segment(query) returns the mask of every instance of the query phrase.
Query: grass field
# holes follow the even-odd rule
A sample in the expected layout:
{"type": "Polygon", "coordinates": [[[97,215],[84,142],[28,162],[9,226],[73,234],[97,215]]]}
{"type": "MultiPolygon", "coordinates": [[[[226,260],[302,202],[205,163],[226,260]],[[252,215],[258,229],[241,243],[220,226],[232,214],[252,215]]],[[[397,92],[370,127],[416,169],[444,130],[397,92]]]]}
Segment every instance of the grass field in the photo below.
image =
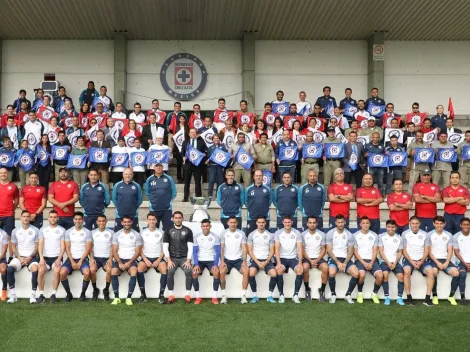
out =
{"type": "Polygon", "coordinates": [[[2,350],[9,351],[127,351],[257,351],[456,351],[470,351],[470,307],[452,307],[444,300],[438,307],[428,308],[419,303],[412,307],[375,305],[368,301],[351,306],[341,300],[334,305],[315,302],[295,305],[288,301],[284,305],[261,302],[257,305],[241,305],[238,300],[230,301],[228,305],[213,306],[208,300],[202,306],[188,305],[179,300],[174,305],[160,305],[153,300],[143,305],[129,307],[124,304],[113,306],[102,301],[82,303],[77,300],[70,304],[57,304],[31,305],[24,299],[14,305],[0,304],[0,333],[2,350]]]}

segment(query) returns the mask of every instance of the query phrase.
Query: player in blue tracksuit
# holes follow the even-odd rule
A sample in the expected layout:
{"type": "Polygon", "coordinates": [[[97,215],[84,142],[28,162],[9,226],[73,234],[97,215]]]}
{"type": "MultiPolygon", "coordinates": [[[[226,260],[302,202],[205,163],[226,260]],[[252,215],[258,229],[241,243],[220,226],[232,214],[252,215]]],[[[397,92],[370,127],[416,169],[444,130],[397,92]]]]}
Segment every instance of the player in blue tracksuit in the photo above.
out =
{"type": "Polygon", "coordinates": [[[262,170],[256,170],[254,174],[254,183],[245,189],[245,205],[247,209],[247,229],[246,233],[249,233],[253,231],[257,228],[256,223],[256,219],[261,216],[266,218],[269,222],[269,211],[272,200],[271,195],[271,189],[263,184],[263,177],[262,170]]]}
{"type": "Polygon", "coordinates": [[[97,171],[93,169],[90,169],[88,174],[89,182],[84,184],[80,189],[79,198],[80,203],[83,208],[84,218],[84,227],[91,231],[97,227],[96,221],[99,215],[104,215],[104,210],[110,203],[110,196],[107,185],[106,185],[99,181],[99,176],[97,171]]]}
{"type": "Polygon", "coordinates": [[[163,165],[160,163],[156,163],[154,167],[154,174],[147,179],[145,187],[146,195],[149,201],[149,210],[158,218],[156,227],[159,227],[162,221],[164,231],[171,228],[173,224],[171,220],[172,216],[172,203],[177,194],[176,187],[172,177],[163,173],[163,165]]]}
{"type": "Polygon", "coordinates": [[[112,201],[115,205],[116,209],[116,215],[114,232],[116,232],[122,229],[123,227],[121,223],[123,216],[129,216],[132,220],[132,228],[136,231],[140,232],[138,221],[138,209],[142,203],[142,190],[138,183],[132,181],[133,177],[133,172],[128,168],[123,171],[123,180],[114,185],[112,193],[112,201]]]}
{"type": "Polygon", "coordinates": [[[297,219],[298,197],[298,187],[292,184],[292,179],[290,173],[287,171],[285,171],[282,176],[283,184],[276,187],[273,193],[273,203],[277,210],[277,229],[283,228],[283,224],[282,221],[285,216],[290,216],[294,220],[292,225],[295,229],[297,226],[297,219]]]}
{"type": "Polygon", "coordinates": [[[302,215],[302,226],[306,230],[308,217],[312,216],[316,218],[317,222],[317,229],[323,232],[323,211],[327,197],[327,190],[325,186],[317,182],[317,175],[314,170],[310,170],[308,174],[308,182],[304,184],[299,188],[298,195],[298,205],[302,215]]]}
{"type": "Polygon", "coordinates": [[[279,178],[278,182],[281,183],[282,181],[281,179],[284,171],[289,171],[291,175],[292,180],[296,180],[296,166],[298,155],[294,157],[290,154],[289,157],[283,156],[281,154],[281,150],[285,147],[298,148],[297,143],[290,138],[290,131],[286,128],[282,133],[282,139],[278,143],[275,149],[276,163],[277,161],[279,172],[279,178]]]}
{"type": "Polygon", "coordinates": [[[241,230],[242,226],[241,210],[244,203],[244,192],[242,186],[234,181],[234,173],[233,169],[227,169],[225,173],[226,181],[219,186],[217,192],[217,202],[221,209],[220,219],[225,229],[229,228],[227,222],[230,216],[235,216],[237,219],[237,228],[241,230]]]}

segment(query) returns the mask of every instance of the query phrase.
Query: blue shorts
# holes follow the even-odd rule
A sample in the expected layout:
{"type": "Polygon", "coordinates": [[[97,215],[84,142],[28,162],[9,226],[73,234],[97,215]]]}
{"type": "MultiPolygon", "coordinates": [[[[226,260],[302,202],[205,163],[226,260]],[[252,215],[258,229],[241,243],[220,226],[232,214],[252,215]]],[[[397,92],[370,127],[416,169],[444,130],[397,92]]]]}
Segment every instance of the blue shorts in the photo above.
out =
{"type": "MultiPolygon", "coordinates": [[[[116,268],[117,269],[122,273],[122,271],[119,267],[119,266],[118,262],[114,259],[112,264],[112,268],[116,268]]],[[[137,267],[138,265],[137,261],[135,259],[131,264],[128,270],[133,267],[137,267]]],[[[128,262],[130,260],[128,259],[124,259],[120,258],[121,262],[124,264],[128,262]]]]}
{"type": "Polygon", "coordinates": [[[49,271],[51,270],[53,265],[57,259],[59,257],[44,257],[44,260],[46,264],[47,270],[49,271]]]}
{"type": "Polygon", "coordinates": [[[234,267],[237,271],[241,272],[241,268],[243,263],[243,260],[242,259],[234,260],[230,260],[226,259],[224,260],[227,268],[227,273],[225,274],[230,274],[230,272],[234,267]]]}
{"type": "MultiPolygon", "coordinates": [[[[68,275],[72,274],[72,273],[74,270],[69,259],[68,259],[64,262],[63,267],[67,269],[68,273],[68,275]]],[[[85,269],[89,269],[89,261],[87,257],[82,263],[81,267],[79,269],[82,273],[83,275],[83,270],[85,269]]],[[[75,262],[77,262],[81,259],[74,259],[75,262]]]]}
{"type": "MultiPolygon", "coordinates": [[[[159,258],[151,258],[147,257],[148,260],[152,263],[153,263],[159,258]]],[[[163,257],[160,263],[161,265],[161,263],[165,263],[165,259],[163,257]]],[[[159,269],[158,268],[154,268],[156,272],[160,273],[159,269]]],[[[149,269],[146,265],[146,268],[144,272],[147,272],[150,268],[149,269]]],[[[143,259],[142,259],[138,262],[141,263],[139,262],[143,262],[145,263],[143,259]]]]}
{"type": "MultiPolygon", "coordinates": [[[[327,264],[327,261],[323,258],[321,258],[318,262],[318,266],[320,266],[322,264],[327,264]]],[[[305,257],[302,261],[302,263],[309,263],[309,262],[305,257]]],[[[315,260],[318,258],[310,258],[310,260],[315,260]]]]}
{"type": "Polygon", "coordinates": [[[214,261],[200,261],[199,260],[198,265],[200,269],[200,274],[202,274],[205,268],[206,269],[207,269],[211,275],[212,275],[211,271],[214,266],[214,261]]]}
{"type": "MultiPolygon", "coordinates": [[[[338,267],[335,261],[333,261],[330,257],[328,261],[328,266],[331,267],[335,268],[336,271],[338,271],[338,267]]],[[[349,269],[352,267],[350,266],[355,266],[355,264],[351,260],[347,263],[345,272],[348,273],[349,269]]],[[[336,258],[342,263],[344,263],[346,258],[336,258]]]]}
{"type": "MultiPolygon", "coordinates": [[[[264,269],[265,273],[267,274],[270,270],[275,268],[275,266],[273,262],[272,263],[272,259],[266,266],[264,269]]],[[[251,260],[250,263],[249,268],[254,268],[258,271],[260,270],[259,266],[257,264],[254,260],[251,260]]],[[[267,259],[259,259],[260,262],[263,262],[267,259]]]]}
{"type": "Polygon", "coordinates": [[[466,265],[463,264],[465,263],[460,262],[459,261],[458,266],[459,271],[470,272],[470,270],[467,269],[466,265]]]}
{"type": "MultiPolygon", "coordinates": [[[[370,270],[365,269],[364,265],[358,259],[357,261],[356,259],[355,264],[359,271],[368,271],[373,275],[375,276],[375,274],[377,271],[381,271],[380,265],[379,264],[377,260],[375,260],[372,266],[372,269],[370,270]]],[[[372,261],[370,260],[362,259],[367,263],[369,263],[372,261]]]]}
{"type": "Polygon", "coordinates": [[[294,270],[298,265],[298,259],[281,258],[280,260],[282,267],[283,265],[285,269],[285,273],[288,273],[289,269],[294,270]]]}
{"type": "MultiPolygon", "coordinates": [[[[449,274],[449,272],[452,268],[456,268],[456,265],[451,262],[450,262],[446,269],[443,271],[447,274],[449,274]]],[[[434,261],[430,260],[431,267],[439,270],[438,266],[437,265],[434,261]]],[[[446,262],[446,259],[438,259],[438,261],[442,264],[446,262]]]]}
{"type": "MultiPolygon", "coordinates": [[[[393,269],[393,273],[396,275],[398,274],[402,274],[404,273],[402,265],[399,263],[397,263],[395,267],[395,269],[393,269]]],[[[381,262],[383,263],[380,263],[380,267],[383,272],[388,272],[392,271],[387,265],[385,262],[381,262]]]]}
{"type": "Polygon", "coordinates": [[[101,267],[105,272],[106,270],[105,268],[107,264],[109,258],[99,257],[95,257],[94,259],[96,263],[97,269],[98,271],[101,267]]]}
{"type": "MultiPolygon", "coordinates": [[[[426,269],[432,267],[431,263],[432,262],[428,259],[424,261],[424,262],[418,270],[420,271],[423,276],[427,275],[425,273],[426,269]]],[[[410,262],[405,258],[403,258],[403,263],[402,261],[403,268],[408,267],[412,268],[411,269],[411,273],[413,273],[414,269],[414,268],[410,262]]]]}

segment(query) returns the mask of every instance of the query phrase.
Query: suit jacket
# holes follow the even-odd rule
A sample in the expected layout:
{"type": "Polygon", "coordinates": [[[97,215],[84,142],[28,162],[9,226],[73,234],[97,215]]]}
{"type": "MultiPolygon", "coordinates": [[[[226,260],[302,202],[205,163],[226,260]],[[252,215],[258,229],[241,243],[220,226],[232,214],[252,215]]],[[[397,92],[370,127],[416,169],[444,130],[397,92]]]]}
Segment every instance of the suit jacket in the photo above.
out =
{"type": "MultiPolygon", "coordinates": [[[[462,130],[458,129],[459,128],[454,128],[454,131],[452,132],[457,133],[462,133],[462,130]]],[[[448,128],[446,128],[446,131],[448,135],[450,133],[448,128]]]]}
{"type": "MultiPolygon", "coordinates": [[[[352,170],[348,164],[350,157],[352,153],[352,144],[348,141],[345,145],[345,149],[344,158],[342,159],[343,163],[343,170],[346,172],[351,172],[352,170]]],[[[362,143],[356,143],[357,148],[358,152],[358,169],[363,162],[363,160],[364,148],[362,143]]]]}
{"type": "MultiPolygon", "coordinates": [[[[196,149],[203,153],[207,155],[207,147],[204,141],[199,135],[196,139],[197,147],[196,149]]],[[[187,139],[183,142],[182,147],[181,154],[184,158],[185,157],[188,146],[191,140],[192,139],[187,139]]],[[[187,158],[184,164],[183,167],[184,168],[197,167],[191,163],[187,158]]],[[[204,157],[198,167],[203,167],[205,162],[206,158],[204,157]]]]}
{"type": "MultiPolygon", "coordinates": [[[[152,136],[151,128],[150,124],[143,126],[142,133],[142,147],[147,151],[150,145],[148,142],[149,139],[153,139],[152,136]]],[[[160,127],[163,128],[164,132],[163,140],[163,144],[168,145],[168,132],[166,128],[163,124],[158,124],[157,122],[156,127],[156,128],[160,127]]]]}
{"type": "MultiPolygon", "coordinates": [[[[101,148],[104,148],[108,149],[108,160],[110,160],[111,154],[111,150],[112,146],[110,142],[106,140],[104,140],[103,139],[101,148]]],[[[104,168],[104,167],[108,168],[109,166],[109,162],[107,163],[91,163],[91,167],[100,168],[104,168]]],[[[92,141],[90,144],[90,148],[99,148],[99,146],[98,141],[92,141]]]]}

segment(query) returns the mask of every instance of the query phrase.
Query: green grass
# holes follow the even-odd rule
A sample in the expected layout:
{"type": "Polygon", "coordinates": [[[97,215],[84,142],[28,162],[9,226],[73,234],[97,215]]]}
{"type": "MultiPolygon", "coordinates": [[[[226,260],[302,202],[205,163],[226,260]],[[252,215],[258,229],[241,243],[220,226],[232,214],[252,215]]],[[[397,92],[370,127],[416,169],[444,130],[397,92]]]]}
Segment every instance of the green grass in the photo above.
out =
{"type": "Polygon", "coordinates": [[[0,331],[2,351],[114,351],[208,351],[212,352],[227,351],[378,351],[469,351],[469,340],[470,307],[451,307],[447,301],[441,300],[440,306],[431,308],[423,306],[420,301],[413,307],[375,305],[369,301],[351,306],[341,300],[334,305],[314,303],[295,305],[289,300],[283,305],[261,302],[257,305],[241,305],[237,299],[224,306],[213,306],[207,299],[202,306],[188,305],[179,300],[173,305],[160,305],[151,299],[147,304],[129,307],[124,304],[113,306],[102,301],[82,303],[77,301],[67,305],[60,300],[59,304],[30,305],[26,300],[20,300],[17,304],[9,305],[2,303],[0,307],[0,331]]]}

